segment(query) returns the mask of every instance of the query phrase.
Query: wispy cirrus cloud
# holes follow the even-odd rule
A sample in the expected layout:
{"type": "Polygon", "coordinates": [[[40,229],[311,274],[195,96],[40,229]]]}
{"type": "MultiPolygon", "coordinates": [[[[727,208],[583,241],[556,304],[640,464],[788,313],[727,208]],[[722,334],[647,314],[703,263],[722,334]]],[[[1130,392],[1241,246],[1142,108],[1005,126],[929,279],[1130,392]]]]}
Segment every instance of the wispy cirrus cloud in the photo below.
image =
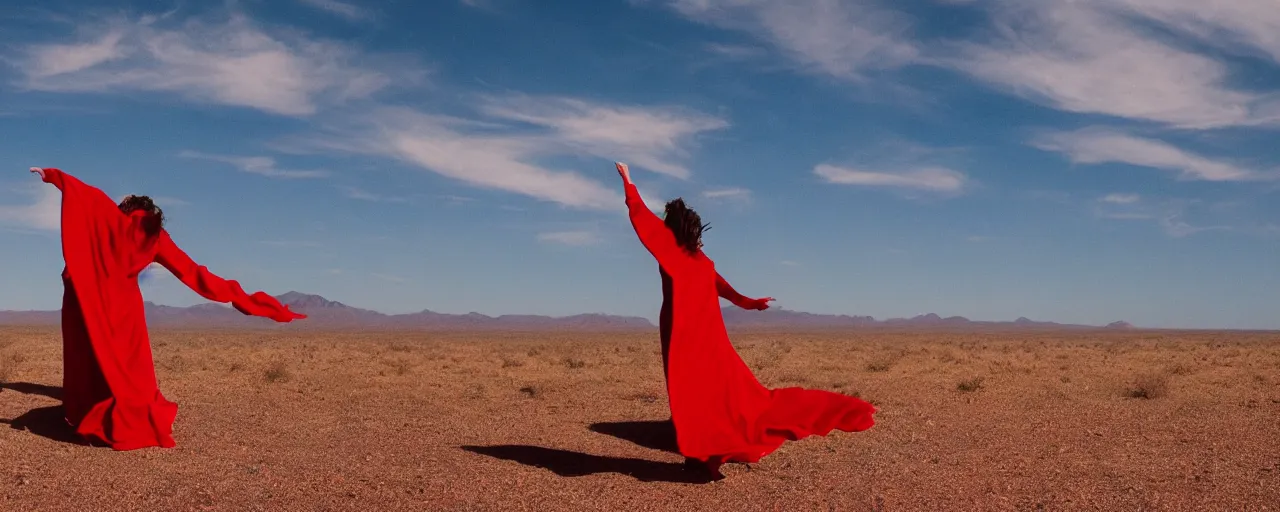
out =
{"type": "Polygon", "coordinates": [[[301,3],[311,7],[349,20],[358,22],[371,20],[375,16],[367,9],[354,4],[337,0],[296,0],[301,3]]]}
{"type": "MultiPolygon", "coordinates": [[[[1236,0],[1212,3],[1195,0],[1047,0],[1030,2],[1015,0],[966,1],[945,0],[990,16],[987,32],[952,40],[929,39],[915,33],[916,20],[910,5],[877,0],[632,0],[640,4],[659,3],[692,20],[742,33],[774,48],[800,68],[833,77],[861,79],[874,72],[916,65],[952,69],[997,89],[1066,112],[1104,115],[1192,129],[1280,124],[1280,90],[1242,88],[1228,62],[1212,52],[1219,51],[1250,57],[1262,55],[1280,63],[1280,10],[1267,0],[1236,0]]],[[[714,54],[745,58],[748,46],[715,44],[707,47],[714,54]]]]}
{"type": "Polygon", "coordinates": [[[1170,237],[1181,238],[1199,233],[1219,231],[1248,232],[1252,231],[1240,219],[1228,220],[1207,214],[1202,201],[1179,199],[1149,199],[1133,194],[1109,194],[1097,199],[1093,205],[1093,213],[1095,217],[1106,220],[1147,222],[1153,224],[1170,237]]]}
{"type": "Polygon", "coordinates": [[[1098,200],[1105,203],[1118,204],[1131,204],[1139,202],[1142,198],[1136,194],[1128,194],[1112,193],[1101,198],[1098,200]]]}
{"type": "Polygon", "coordinates": [[[598,244],[601,240],[598,234],[592,231],[575,230],[571,231],[544,232],[537,235],[537,240],[541,242],[580,247],[594,245],[598,244]]]}
{"type": "Polygon", "coordinates": [[[705,198],[712,199],[736,200],[743,201],[750,201],[752,197],[752,192],[748,189],[740,187],[725,187],[723,188],[716,188],[704,190],[701,195],[705,198]]]}
{"type": "Polygon", "coordinates": [[[291,170],[278,168],[274,158],[263,156],[239,156],[211,154],[193,151],[182,151],[178,155],[183,158],[204,160],[218,162],[230,165],[243,172],[272,178],[289,179],[311,179],[327,177],[330,173],[320,170],[291,170]]]}
{"type": "Polygon", "coordinates": [[[1159,140],[1135,136],[1124,132],[1106,128],[1088,128],[1075,131],[1047,133],[1034,138],[1031,143],[1039,149],[1061,153],[1067,156],[1072,162],[1086,164],[1119,163],[1176,172],[1179,179],[1206,181],[1251,181],[1278,178],[1274,172],[1266,173],[1242,167],[1233,163],[1196,154],[1159,140]]]}
{"type": "Polygon", "coordinates": [[[1218,46],[1225,40],[1271,51],[1280,49],[1279,38],[1264,28],[1277,24],[1276,8],[1266,2],[1249,0],[1209,3],[1184,0],[1050,0],[1035,2],[999,0],[983,4],[992,16],[994,29],[986,40],[957,43],[957,55],[939,60],[945,65],[1005,91],[1060,110],[1084,114],[1099,114],[1192,129],[1265,124],[1279,122],[1276,91],[1264,93],[1236,87],[1225,61],[1174,43],[1149,28],[1155,26],[1198,36],[1201,43],[1218,46]]]}
{"type": "Polygon", "coordinates": [[[545,98],[541,101],[521,94],[504,99],[487,97],[479,108],[489,119],[478,120],[429,114],[409,108],[391,107],[376,109],[333,132],[295,141],[300,149],[376,155],[397,160],[479,187],[507,191],[574,208],[609,210],[622,209],[621,186],[604,186],[602,180],[617,180],[608,161],[623,159],[647,169],[673,175],[688,175],[687,169],[678,163],[692,137],[701,132],[720,128],[727,123],[699,113],[664,107],[648,108],[597,103],[565,98],[545,98]],[[585,154],[602,158],[598,178],[544,163],[556,156],[580,156],[585,154]]]}
{"type": "Polygon", "coordinates": [[[384,202],[399,203],[406,202],[407,198],[395,196],[389,196],[378,194],[356,187],[344,186],[337,187],[346,197],[357,200],[372,202],[384,202]]]}
{"type": "MultiPolygon", "coordinates": [[[[166,15],[92,23],[71,39],[25,46],[16,62],[27,89],[71,93],[167,92],[191,102],[246,107],[284,116],[307,116],[324,112],[323,125],[333,137],[320,136],[299,146],[391,158],[480,187],[509,191],[571,207],[616,210],[623,203],[616,187],[602,185],[598,180],[547,162],[554,158],[590,156],[627,161],[635,168],[688,179],[687,160],[699,134],[728,127],[721,118],[674,106],[636,106],[562,97],[535,97],[517,94],[477,96],[471,118],[435,115],[407,108],[366,103],[361,110],[339,108],[350,101],[368,99],[393,83],[414,84],[422,75],[419,66],[390,61],[345,45],[282,29],[267,30],[234,11],[223,19],[166,15]]],[[[320,178],[326,171],[281,169],[273,157],[221,155],[186,150],[181,156],[225,163],[245,172],[276,178],[320,178]]],[[[326,0],[309,2],[314,6],[349,15],[354,4],[326,0]]],[[[348,197],[365,200],[386,200],[366,192],[347,190],[348,197]]]]}
{"type": "Polygon", "coordinates": [[[625,161],[634,166],[682,179],[690,177],[690,171],[678,161],[687,155],[687,147],[699,133],[727,128],[728,122],[719,118],[675,107],[644,107],[596,103],[574,98],[511,95],[486,98],[480,109],[485,115],[503,120],[529,124],[548,130],[540,137],[548,143],[558,144],[574,152],[594,155],[608,159],[625,161]]]}
{"type": "Polygon", "coordinates": [[[828,183],[843,185],[912,190],[948,194],[960,193],[964,189],[968,179],[963,173],[942,167],[921,167],[892,172],[882,171],[870,171],[857,168],[837,166],[828,164],[820,164],[814,168],[813,173],[828,183]]]}
{"type": "Polygon", "coordinates": [[[22,193],[31,199],[30,203],[18,204],[0,204],[0,224],[13,229],[49,232],[58,232],[61,228],[61,205],[62,195],[60,191],[51,185],[40,184],[22,188],[22,193]]]}
{"type": "Polygon", "coordinates": [[[871,0],[795,0],[786,2],[766,0],[664,0],[663,4],[689,19],[751,35],[768,43],[805,70],[843,78],[859,78],[871,70],[895,68],[915,61],[920,57],[920,50],[911,37],[912,20],[901,12],[885,7],[884,3],[871,0]]]}
{"type": "Polygon", "coordinates": [[[22,47],[14,60],[22,78],[19,84],[24,89],[68,93],[151,92],[167,93],[195,102],[251,108],[279,115],[306,116],[316,113],[322,105],[337,105],[368,97],[394,84],[417,84],[425,74],[416,66],[359,51],[342,43],[309,38],[299,32],[280,30],[269,33],[241,14],[233,13],[221,18],[180,17],[169,13],[158,16],[144,16],[136,19],[114,18],[103,22],[86,19],[77,32],[65,40],[37,43],[22,47]]]}

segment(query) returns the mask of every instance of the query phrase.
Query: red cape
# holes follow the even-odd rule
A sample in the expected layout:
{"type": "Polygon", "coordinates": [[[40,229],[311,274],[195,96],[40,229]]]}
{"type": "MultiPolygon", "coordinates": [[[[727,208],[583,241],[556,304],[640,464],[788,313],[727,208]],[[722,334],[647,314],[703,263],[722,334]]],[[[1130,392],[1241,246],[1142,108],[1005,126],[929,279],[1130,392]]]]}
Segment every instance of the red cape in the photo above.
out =
{"type": "Polygon", "coordinates": [[[105,193],[57,169],[44,169],[44,180],[63,191],[61,217],[63,256],[65,260],[63,322],[64,354],[64,407],[67,420],[81,435],[106,442],[114,449],[127,450],[153,446],[174,447],[171,433],[178,406],[163,397],[157,383],[137,275],[153,262],[159,262],[189,287],[209,300],[232,303],[242,313],[270,318],[283,323],[303,317],[263,292],[246,294],[237,282],[220,278],[192,261],[171,239],[166,231],[149,238],[140,227],[144,212],[123,213],[105,193]]]}
{"type": "Polygon", "coordinates": [[[850,432],[863,431],[873,426],[876,408],[861,399],[831,392],[794,387],[769,390],[758,381],[730,343],[721,313],[719,298],[724,297],[740,307],[760,310],[761,302],[740,295],[716,272],[713,261],[700,251],[693,255],[678,246],[672,233],[643,202],[633,184],[626,185],[626,201],[631,222],[643,245],[657,259],[664,279],[663,313],[660,320],[664,341],[664,363],[670,407],[680,453],[707,463],[715,471],[723,462],[756,462],[786,442],[814,435],[825,435],[834,429],[850,432]]]}

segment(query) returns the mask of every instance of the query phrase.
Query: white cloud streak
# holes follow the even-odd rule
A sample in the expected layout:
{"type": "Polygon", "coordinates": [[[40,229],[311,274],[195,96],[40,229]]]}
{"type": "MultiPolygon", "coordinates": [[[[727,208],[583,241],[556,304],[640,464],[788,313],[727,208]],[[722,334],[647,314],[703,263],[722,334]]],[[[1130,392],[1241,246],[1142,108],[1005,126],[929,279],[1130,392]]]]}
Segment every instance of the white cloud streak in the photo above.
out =
{"type": "Polygon", "coordinates": [[[524,96],[514,96],[506,99],[486,98],[479,108],[498,122],[479,122],[453,117],[432,115],[405,108],[381,108],[334,134],[299,143],[329,151],[376,155],[395,159],[482,188],[501,190],[581,209],[618,210],[624,207],[619,187],[606,187],[598,179],[541,163],[549,157],[592,155],[603,158],[598,175],[602,179],[617,180],[608,161],[627,160],[649,170],[687,176],[689,171],[676,162],[687,153],[686,146],[695,134],[723,126],[727,123],[698,113],[688,113],[669,108],[646,108],[598,104],[575,99],[549,98],[542,101],[524,96]]]}
{"type": "Polygon", "coordinates": [[[353,4],[336,0],[297,0],[302,4],[333,14],[351,21],[366,21],[372,19],[372,15],[368,10],[353,4]]]}
{"type": "MultiPolygon", "coordinates": [[[[900,4],[869,0],[662,0],[663,4],[689,19],[747,34],[776,48],[801,68],[835,77],[862,78],[871,72],[913,65],[938,66],[969,75],[990,86],[1058,110],[1082,114],[1097,114],[1190,129],[1280,124],[1280,91],[1243,89],[1226,61],[1209,52],[1216,50],[1280,62],[1280,11],[1272,0],[1036,0],[947,1],[986,11],[992,22],[986,36],[944,43],[912,36],[913,20],[900,4]]],[[[713,53],[725,47],[734,56],[740,46],[715,44],[708,46],[713,53]]]]}
{"type": "Polygon", "coordinates": [[[596,233],[588,231],[562,231],[558,232],[551,232],[539,233],[537,236],[538,241],[546,243],[552,243],[571,246],[587,246],[594,245],[600,242],[600,238],[596,233]]]}
{"type": "Polygon", "coordinates": [[[309,179],[322,178],[328,176],[329,172],[318,170],[287,170],[278,168],[274,158],[262,156],[235,156],[210,154],[192,151],[184,151],[179,153],[180,157],[218,162],[230,165],[243,172],[272,178],[287,179],[309,179]]]}
{"type": "Polygon", "coordinates": [[[1139,137],[1115,130],[1099,128],[1088,128],[1076,131],[1050,133],[1033,138],[1032,145],[1040,149],[1062,153],[1076,163],[1087,164],[1120,163],[1178,172],[1178,179],[1204,181],[1246,181],[1273,178],[1274,175],[1246,169],[1228,162],[1213,159],[1189,152],[1159,140],[1139,137]]]}
{"type": "MultiPolygon", "coordinates": [[[[478,187],[508,191],[575,208],[620,209],[623,202],[617,188],[548,162],[549,158],[592,156],[631,163],[636,168],[684,179],[691,177],[687,161],[698,134],[728,127],[724,119],[672,106],[647,107],[611,104],[564,97],[531,97],[517,94],[476,98],[476,120],[432,115],[410,109],[365,104],[360,110],[338,108],[351,101],[369,98],[395,81],[411,85],[423,74],[417,68],[361,52],[345,45],[311,38],[286,30],[267,31],[235,12],[223,20],[165,15],[100,23],[72,38],[24,47],[16,61],[26,89],[68,93],[167,92],[192,102],[246,107],[284,116],[308,116],[326,111],[323,125],[329,134],[342,134],[300,144],[330,151],[381,156],[405,162],[478,187]]],[[[186,150],[181,156],[224,163],[246,172],[274,178],[318,178],[329,174],[323,171],[281,169],[272,157],[219,155],[186,150]]],[[[308,4],[339,14],[353,14],[352,5],[332,0],[310,0],[308,4]]],[[[346,190],[348,197],[365,200],[389,200],[364,191],[346,190]]]]}
{"type": "Polygon", "coordinates": [[[710,199],[725,199],[750,200],[752,197],[752,192],[747,189],[739,187],[728,187],[726,188],[709,189],[702,192],[702,197],[710,199]]]}
{"type": "MultiPolygon", "coordinates": [[[[1272,123],[1278,120],[1274,95],[1261,94],[1232,87],[1228,68],[1223,62],[1167,42],[1143,25],[1172,23],[1208,35],[1208,25],[1237,34],[1248,27],[1243,11],[1230,15],[1230,22],[1219,15],[1250,3],[1260,12],[1266,2],[1241,0],[1213,3],[1178,0],[1119,0],[1051,0],[1032,2],[1000,0],[989,2],[996,28],[989,42],[958,44],[959,56],[946,64],[1003,90],[1063,111],[1155,122],[1180,128],[1199,129],[1272,123]]],[[[1273,4],[1264,18],[1276,19],[1273,4]]],[[[1244,37],[1255,42],[1257,37],[1244,37]]]]}
{"type": "Polygon", "coordinates": [[[886,172],[868,171],[854,168],[820,164],[814,168],[813,173],[829,183],[856,186],[905,189],[948,194],[962,192],[968,179],[963,173],[940,167],[921,167],[899,172],[886,172]]]}
{"type": "Polygon", "coordinates": [[[1111,193],[1099,199],[1099,200],[1106,203],[1117,204],[1131,204],[1139,202],[1141,200],[1140,196],[1133,194],[1129,194],[1111,193]]]}
{"type": "Polygon", "coordinates": [[[13,228],[49,232],[58,232],[61,227],[61,193],[55,186],[43,184],[24,190],[35,201],[29,204],[13,205],[0,205],[0,224],[13,228]]]}
{"type": "Polygon", "coordinates": [[[753,35],[767,42],[804,68],[816,72],[844,78],[859,78],[865,71],[898,67],[915,61],[919,56],[919,48],[909,39],[910,19],[901,13],[882,7],[880,2],[865,0],[791,0],[787,1],[759,0],[670,0],[664,3],[682,15],[693,20],[753,35]]]}
{"type": "Polygon", "coordinates": [[[386,196],[367,191],[356,187],[342,186],[338,189],[343,192],[346,197],[357,200],[372,202],[390,202],[397,203],[406,202],[407,198],[392,196],[386,196]]]}
{"type": "Polygon", "coordinates": [[[323,105],[336,105],[368,97],[394,83],[416,84],[424,74],[414,67],[361,53],[340,43],[309,39],[295,32],[268,34],[242,15],[233,14],[223,20],[188,19],[180,22],[169,16],[148,16],[133,20],[118,19],[93,25],[69,41],[35,44],[22,49],[15,62],[23,78],[19,86],[32,90],[69,93],[160,92],[179,96],[191,101],[249,108],[286,116],[309,116],[323,105]]]}
{"type": "Polygon", "coordinates": [[[498,119],[530,124],[549,130],[544,139],[548,143],[560,144],[578,153],[592,154],[602,158],[624,161],[637,167],[687,180],[690,171],[676,161],[687,154],[685,147],[698,133],[726,128],[729,124],[724,120],[699,113],[675,108],[646,108],[593,103],[573,98],[514,96],[487,98],[480,110],[485,114],[498,119]]]}

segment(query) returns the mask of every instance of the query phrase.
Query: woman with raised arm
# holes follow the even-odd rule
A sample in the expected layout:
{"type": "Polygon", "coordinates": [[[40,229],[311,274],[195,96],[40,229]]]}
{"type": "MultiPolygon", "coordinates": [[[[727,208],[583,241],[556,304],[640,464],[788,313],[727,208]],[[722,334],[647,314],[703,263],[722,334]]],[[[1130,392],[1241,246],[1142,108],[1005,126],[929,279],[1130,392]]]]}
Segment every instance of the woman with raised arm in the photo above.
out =
{"type": "Polygon", "coordinates": [[[643,202],[625,164],[615,164],[623,181],[630,220],[643,246],[658,260],[663,286],[663,302],[660,318],[663,357],[669,402],[679,451],[686,457],[702,462],[715,478],[722,477],[720,466],[727,462],[756,463],[786,441],[827,434],[834,429],[855,433],[873,427],[875,408],[861,399],[840,394],[797,387],[770,389],[761,385],[730,343],[721,313],[719,297],[727,299],[739,307],[764,311],[772,298],[752,299],[739,294],[716,272],[714,262],[702,252],[701,234],[705,228],[699,216],[679,198],[666,204],[664,219],[657,216],[643,202]]]}
{"type": "Polygon", "coordinates": [[[224,280],[193,261],[172,240],[163,227],[163,213],[148,196],[129,196],[118,205],[101,191],[55,168],[31,168],[31,172],[62,190],[61,235],[65,263],[62,320],[64,369],[63,402],[65,418],[78,434],[91,441],[99,440],[120,451],[156,446],[173,448],[172,428],[178,405],[165,399],[158,388],[137,276],[150,264],[157,261],[190,288],[209,300],[231,304],[240,312],[283,322],[304,318],[264,292],[247,294],[236,281],[224,280]]]}

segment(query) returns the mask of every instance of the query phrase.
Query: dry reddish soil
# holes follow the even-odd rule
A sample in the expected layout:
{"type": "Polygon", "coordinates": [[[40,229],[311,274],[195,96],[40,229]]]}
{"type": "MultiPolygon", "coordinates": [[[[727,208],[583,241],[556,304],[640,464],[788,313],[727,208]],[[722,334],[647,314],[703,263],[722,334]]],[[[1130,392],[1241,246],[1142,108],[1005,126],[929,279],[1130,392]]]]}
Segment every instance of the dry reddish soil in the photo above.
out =
{"type": "Polygon", "coordinates": [[[4,328],[0,333],[0,510],[1232,510],[1280,510],[1280,334],[1147,332],[1031,333],[736,333],[734,343],[765,385],[776,387],[798,385],[860,395],[881,407],[876,426],[864,433],[835,433],[788,444],[749,469],[738,465],[724,480],[708,483],[684,469],[670,437],[656,334],[441,333],[351,334],[155,331],[153,344],[162,391],[180,405],[175,448],[121,452],[78,444],[59,423],[60,339],[56,328],[4,328]]]}

